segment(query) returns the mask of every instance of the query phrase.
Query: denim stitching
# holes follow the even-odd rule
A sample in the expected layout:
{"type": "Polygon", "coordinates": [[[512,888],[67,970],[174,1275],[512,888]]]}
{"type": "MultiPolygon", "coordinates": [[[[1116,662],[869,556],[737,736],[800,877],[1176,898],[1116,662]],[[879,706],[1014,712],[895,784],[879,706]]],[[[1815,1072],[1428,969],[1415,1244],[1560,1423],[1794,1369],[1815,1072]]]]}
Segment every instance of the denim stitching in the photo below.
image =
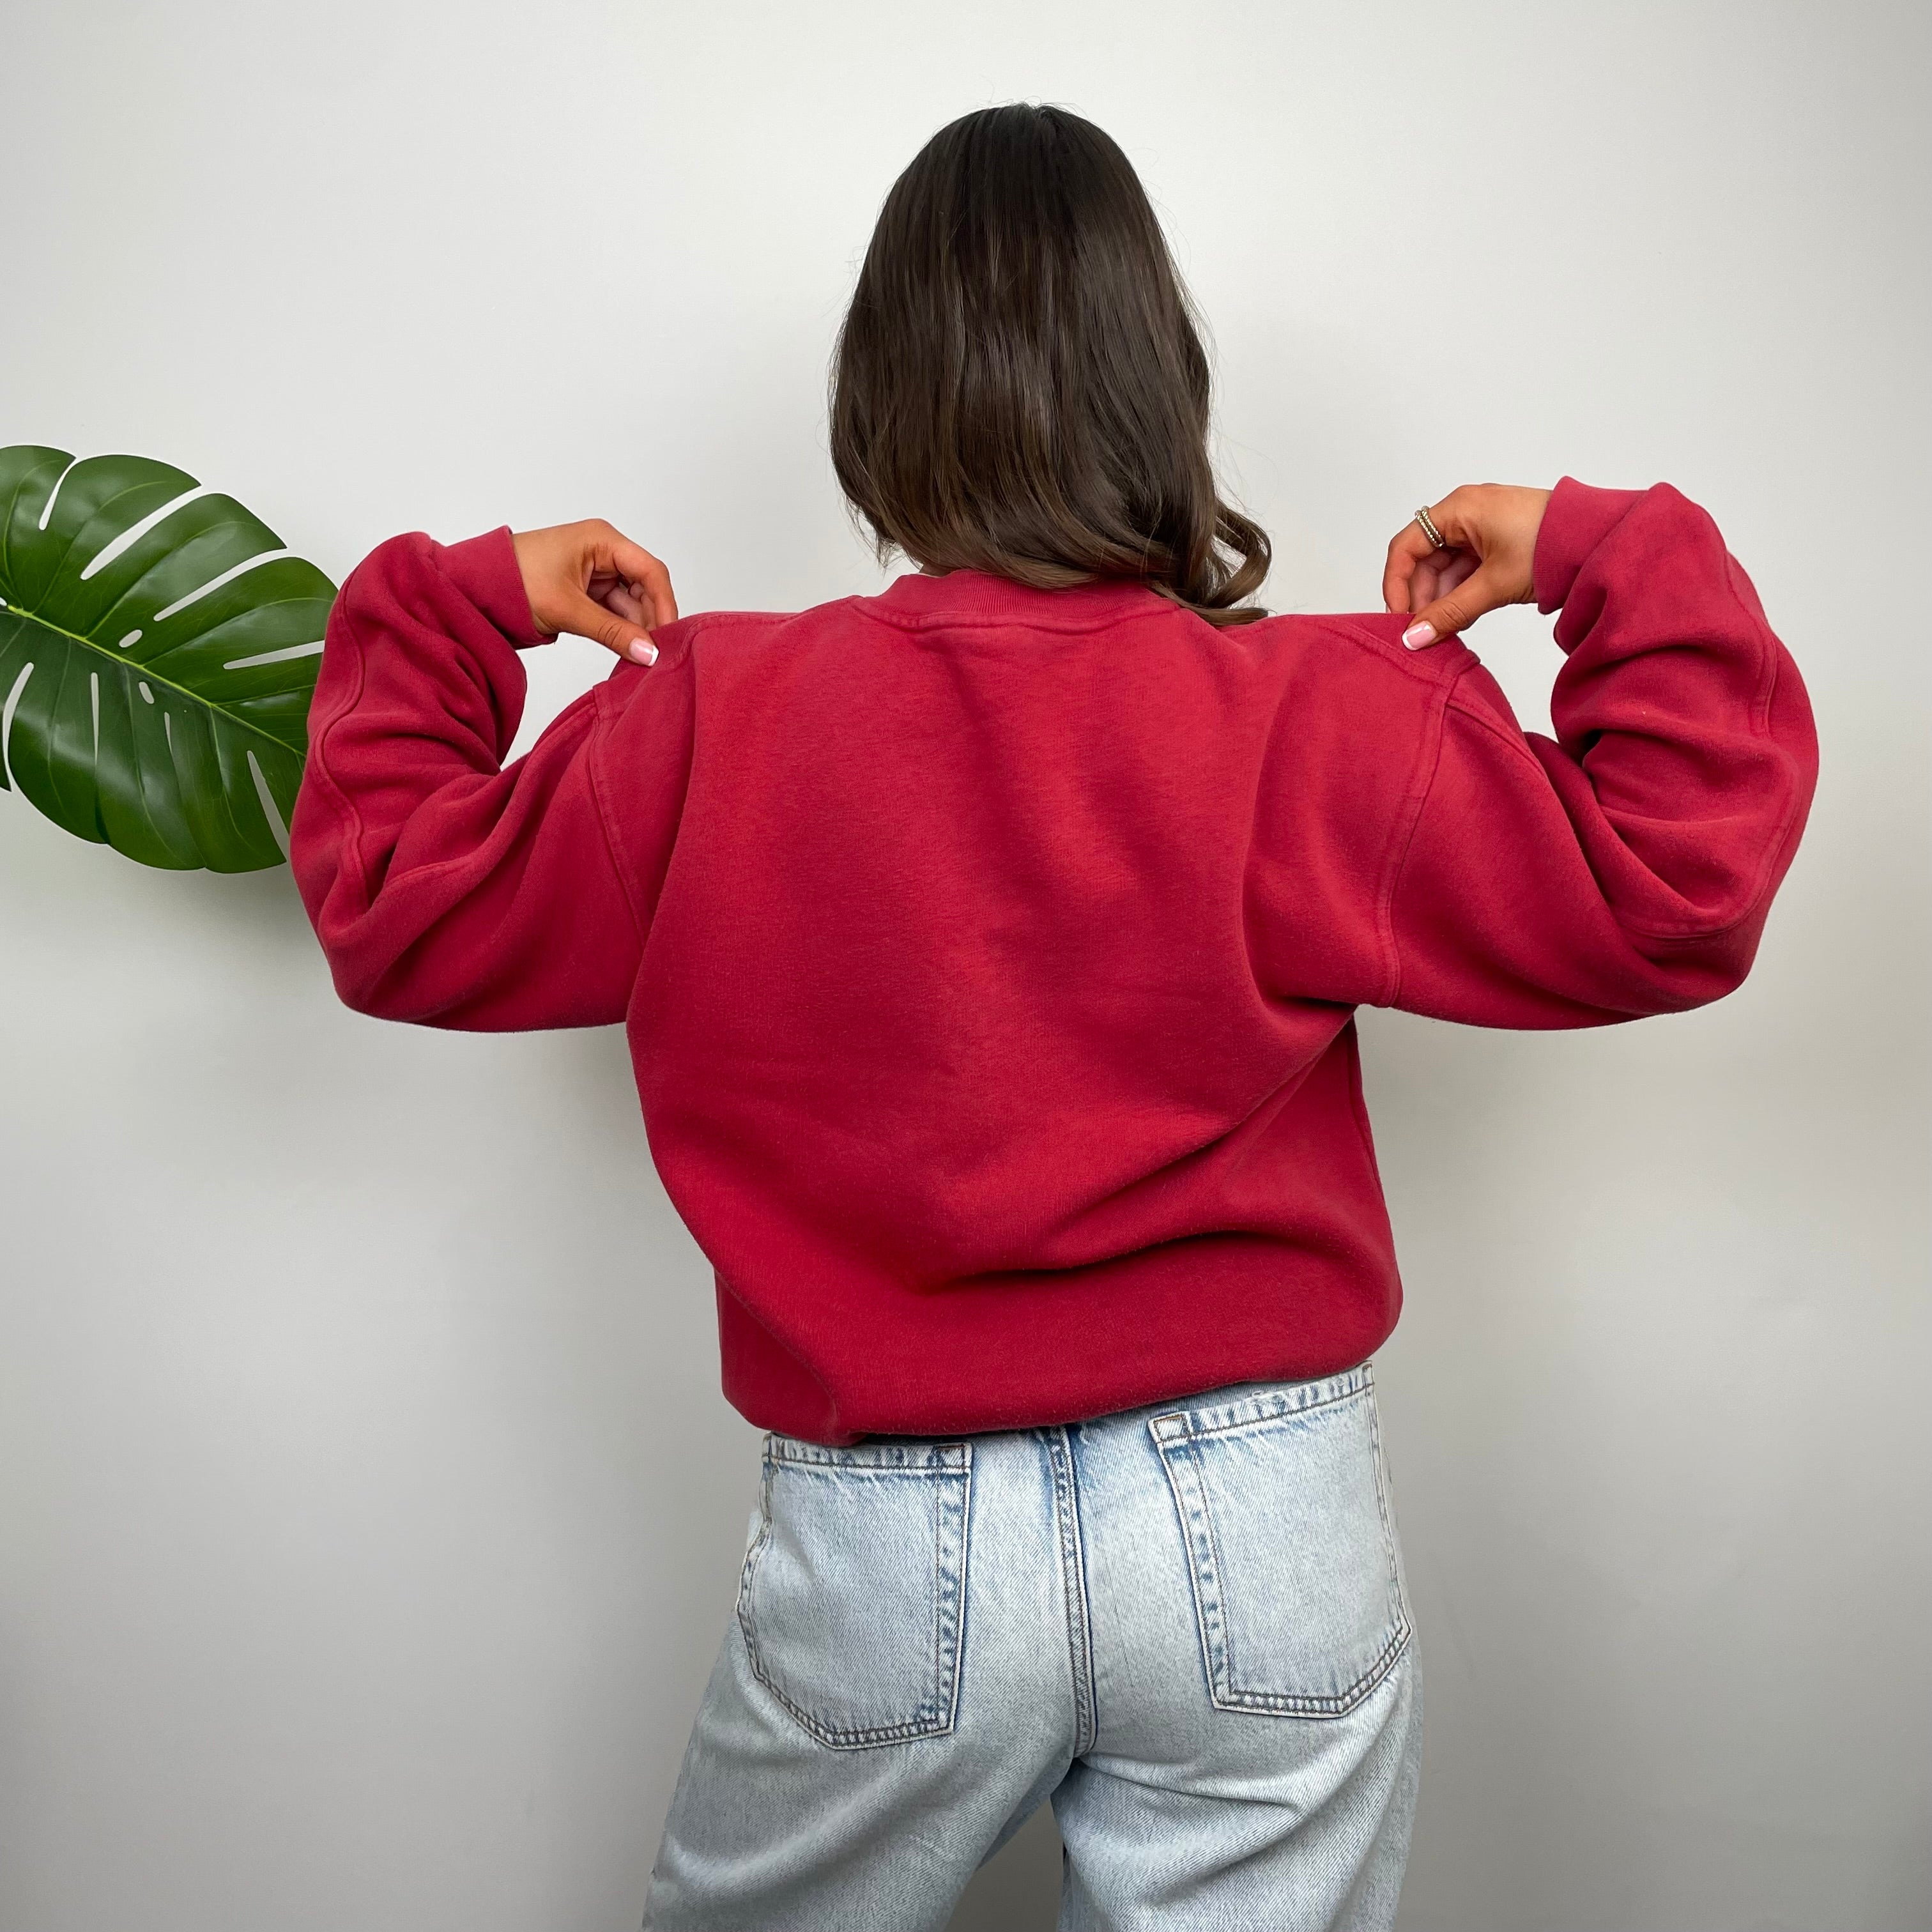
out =
{"type": "MultiPolygon", "coordinates": [[[[1208,1497],[1208,1466],[1202,1458],[1199,1438],[1186,1442],[1186,1456],[1194,1475],[1194,1501],[1200,1522],[1200,1551],[1214,1600],[1207,1612],[1215,1635],[1214,1664],[1211,1667],[1211,1693],[1234,1682],[1234,1636],[1227,1620],[1227,1564],[1221,1561],[1221,1543],[1208,1497]]],[[[1191,1556],[1187,1568],[1200,1577],[1191,1556]]]]}
{"type": "Polygon", "coordinates": [[[1360,1704],[1380,1684],[1408,1643],[1412,1633],[1405,1620],[1399,1622],[1382,1652],[1358,1678],[1342,1692],[1328,1697],[1231,1690],[1214,1695],[1216,1707],[1226,1710],[1323,1718],[1344,1716],[1360,1704]]]}
{"type": "Polygon", "coordinates": [[[758,1653],[752,1597],[754,1580],[758,1564],[770,1536],[772,1525],[772,1462],[768,1451],[761,1464],[759,1528],[746,1554],[742,1568],[737,1611],[741,1630],[754,1670],[761,1682],[766,1680],[758,1653]]]}
{"type": "Polygon", "coordinates": [[[1196,1412],[1169,1412],[1150,1419],[1148,1425],[1180,1510],[1210,1700],[1218,1709],[1262,1714],[1336,1717],[1352,1711],[1380,1684],[1407,1646],[1412,1634],[1394,1560],[1393,1536],[1381,1472],[1378,1430],[1371,1370],[1364,1367],[1307,1389],[1345,1384],[1336,1394],[1306,1400],[1284,1390],[1196,1412]],[[1340,1692],[1326,1696],[1237,1690],[1233,1685],[1232,1650],[1222,1583],[1226,1572],[1221,1560],[1199,1453],[1202,1442],[1283,1418],[1311,1414],[1366,1396],[1378,1515],[1390,1574],[1393,1627],[1388,1642],[1360,1676],[1340,1692]],[[1177,1454],[1184,1450],[1192,1501],[1184,1498],[1177,1454]],[[1227,1419],[1210,1426],[1198,1426],[1198,1416],[1222,1414],[1227,1419]]]}
{"type": "Polygon", "coordinates": [[[1067,1611],[1067,1637],[1076,1722],[1073,1754],[1076,1758],[1093,1747],[1097,1730],[1092,1664],[1090,1613],[1087,1596],[1076,1487],[1073,1480],[1072,1448],[1068,1432],[1064,1426],[1042,1432],[1053,1480],[1055,1520],[1060,1550],[1064,1592],[1067,1611]]]}
{"type": "Polygon", "coordinates": [[[931,1445],[923,1450],[888,1444],[868,1444],[840,1451],[768,1436],[764,1460],[760,1527],[742,1571],[738,1616],[754,1674],[764,1688],[812,1737],[829,1749],[862,1749],[950,1733],[956,1726],[960,1677],[972,1456],[970,1444],[931,1445]],[[841,1469],[855,1474],[884,1472],[929,1476],[943,1481],[936,1500],[934,1552],[935,1618],[934,1688],[908,1721],[896,1725],[837,1729],[796,1703],[769,1674],[758,1645],[752,1591],[756,1569],[770,1539],[772,1524],[772,1470],[778,1463],[841,1469]],[[949,1591],[944,1555],[947,1516],[956,1519],[952,1586],[949,1591]],[[950,1641],[951,1658],[950,1682],[946,1658],[950,1641]]]}
{"type": "Polygon", "coordinates": [[[1205,1466],[1201,1454],[1199,1440],[1188,1443],[1189,1454],[1194,1468],[1206,1556],[1214,1580],[1215,1622],[1218,1630],[1219,1679],[1232,1690],[1234,1672],[1226,1585],[1228,1572],[1220,1549],[1216,1524],[1208,1498],[1205,1466]]]}
{"type": "MultiPolygon", "coordinates": [[[[1175,1502],[1187,1559],[1205,1676],[1210,1701],[1219,1702],[1216,1693],[1215,1642],[1210,1628],[1210,1619],[1219,1621],[1219,1600],[1211,1587],[1204,1591],[1196,1558],[1196,1541],[1198,1533],[1198,1469],[1192,1456],[1185,1472],[1156,1436],[1156,1450],[1175,1502]]],[[[1151,1432],[1163,1418],[1156,1418],[1148,1424],[1151,1432]]]]}
{"type": "Polygon", "coordinates": [[[1079,1662],[1066,1535],[1065,1484],[1061,1444],[1053,1430],[1042,1432],[1047,1451],[1052,1484],[1056,1539],[1059,1546],[1064,1594],[1066,1608],[1066,1630],[1071,1688],[1076,1706],[1076,1730],[1079,1723],[1079,1662]]]}
{"type": "Polygon", "coordinates": [[[1395,1607],[1397,1630],[1406,1634],[1409,1629],[1406,1595],[1403,1591],[1396,1553],[1395,1528],[1384,1480],[1382,1451],[1380,1441],[1378,1405],[1373,1400],[1372,1374],[1369,1378],[1370,1432],[1378,1510],[1383,1532],[1385,1557],[1388,1566],[1392,1602],[1395,1607]]]}
{"type": "MultiPolygon", "coordinates": [[[[966,1668],[966,1544],[972,1536],[972,1443],[960,1443],[960,1484],[956,1512],[958,1514],[958,1535],[954,1545],[958,1552],[954,1566],[959,1579],[950,1600],[942,1597],[938,1616],[952,1618],[952,1680],[945,1687],[946,1728],[950,1731],[958,1720],[960,1703],[960,1675],[966,1668]]],[[[940,1493],[950,1498],[950,1488],[940,1493]]]]}
{"type": "Polygon", "coordinates": [[[1344,1394],[1276,1414],[1246,1415],[1220,1423],[1203,1424],[1198,1422],[1176,1434],[1178,1442],[1184,1443],[1207,1442],[1249,1433],[1268,1432],[1280,1423],[1298,1421],[1320,1414],[1324,1411],[1363,1402],[1367,1393],[1366,1388],[1358,1388],[1344,1394]]]}
{"type": "Polygon", "coordinates": [[[774,1436],[768,1438],[766,1454],[773,1460],[805,1466],[854,1470],[926,1471],[934,1472],[964,1469],[970,1466],[970,1444],[964,1442],[916,1444],[872,1443],[833,1448],[796,1438],[774,1436]]]}
{"type": "Polygon", "coordinates": [[[1228,1402],[1212,1404],[1192,1408],[1171,1408],[1153,1418],[1150,1424],[1158,1442],[1216,1436],[1257,1424],[1307,1413],[1344,1402],[1364,1393],[1373,1384],[1366,1364],[1340,1375],[1228,1402]]]}
{"type": "Polygon", "coordinates": [[[968,1468],[961,1498],[962,1515],[956,1528],[956,1546],[959,1552],[956,1588],[950,1593],[945,1588],[944,1552],[947,1546],[946,1520],[955,1510],[952,1485],[949,1480],[939,1491],[936,1515],[934,1558],[934,1643],[933,1693],[922,1708],[931,1707],[934,1723],[949,1732],[956,1720],[964,1587],[964,1547],[965,1530],[963,1505],[970,1491],[970,1445],[961,1445],[967,1453],[968,1468]],[[947,1684],[946,1656],[950,1645],[951,1658],[951,1683],[947,1684]],[[945,1694],[944,1714],[939,1707],[942,1693],[945,1694]]]}

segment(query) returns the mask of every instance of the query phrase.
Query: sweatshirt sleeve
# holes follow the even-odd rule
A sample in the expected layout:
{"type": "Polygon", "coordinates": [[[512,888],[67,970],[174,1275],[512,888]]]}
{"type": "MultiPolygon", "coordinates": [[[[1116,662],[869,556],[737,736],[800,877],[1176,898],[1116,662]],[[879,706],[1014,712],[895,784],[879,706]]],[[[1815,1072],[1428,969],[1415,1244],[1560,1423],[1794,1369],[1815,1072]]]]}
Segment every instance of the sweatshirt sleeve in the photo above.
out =
{"type": "Polygon", "coordinates": [[[642,929],[609,837],[600,748],[614,686],[638,691],[651,674],[628,665],[564,710],[524,758],[502,766],[521,716],[526,682],[515,646],[543,641],[530,612],[508,530],[446,547],[416,533],[384,543],[352,574],[332,609],[310,718],[310,751],[290,826],[291,866],[343,1000],[370,1015],[453,1028],[502,1030],[604,1024],[623,1018],[641,958],[642,929]]]}
{"type": "Polygon", "coordinates": [[[1540,610],[1560,611],[1554,634],[1565,656],[1552,694],[1553,739],[1521,730],[1495,680],[1473,658],[1449,689],[1422,802],[1397,863],[1390,906],[1394,991],[1385,1004],[1444,1019],[1515,1029],[1590,1025],[1696,1006],[1730,992],[1749,970],[1772,897],[1793,856],[1816,782],[1816,746],[1808,698],[1795,664],[1768,626],[1754,590],[1707,514],[1667,484],[1640,492],[1592,489],[1565,478],[1552,494],[1538,540],[1534,586],[1540,610]]]}

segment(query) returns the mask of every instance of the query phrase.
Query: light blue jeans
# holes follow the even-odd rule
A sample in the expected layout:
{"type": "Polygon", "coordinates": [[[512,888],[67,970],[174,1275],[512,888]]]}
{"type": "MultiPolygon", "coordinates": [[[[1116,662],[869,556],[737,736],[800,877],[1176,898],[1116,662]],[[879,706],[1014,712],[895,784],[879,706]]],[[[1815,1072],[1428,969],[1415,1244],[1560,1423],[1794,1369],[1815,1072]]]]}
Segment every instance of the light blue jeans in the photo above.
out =
{"type": "Polygon", "coordinates": [[[1246,1385],[1072,1425],[948,1441],[891,1438],[838,1450],[770,1436],[736,1610],[695,1724],[654,1870],[644,1925],[658,1932],[938,1932],[977,1866],[1050,1799],[1066,1848],[1062,1932],[1302,1932],[1391,1926],[1410,1834],[1419,1762],[1420,1689],[1370,1372],[1366,1366],[1319,1382],[1246,1385]]]}

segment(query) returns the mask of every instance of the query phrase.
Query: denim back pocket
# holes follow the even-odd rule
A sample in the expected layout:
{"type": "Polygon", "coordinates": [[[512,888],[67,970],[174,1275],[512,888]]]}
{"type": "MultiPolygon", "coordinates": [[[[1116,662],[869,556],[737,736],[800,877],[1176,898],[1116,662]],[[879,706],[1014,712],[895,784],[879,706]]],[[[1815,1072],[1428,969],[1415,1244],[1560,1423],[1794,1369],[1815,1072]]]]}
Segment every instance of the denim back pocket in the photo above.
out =
{"type": "Polygon", "coordinates": [[[958,1692],[966,1573],[971,1462],[970,1444],[868,1444],[835,1450],[772,1434],[766,1441],[760,1520],[743,1567],[737,1614],[752,1667],[758,1680],[811,1736],[831,1748],[862,1748],[944,1734],[954,1727],[958,1692]]]}
{"type": "Polygon", "coordinates": [[[1186,1549],[1210,1698],[1222,1710],[1286,1716],[1339,1717],[1368,1696],[1391,1669],[1410,1637],[1378,1440],[1372,1379],[1366,1367],[1323,1382],[1286,1385],[1225,1403],[1163,1412],[1148,1424],[1172,1492],[1186,1549]]]}

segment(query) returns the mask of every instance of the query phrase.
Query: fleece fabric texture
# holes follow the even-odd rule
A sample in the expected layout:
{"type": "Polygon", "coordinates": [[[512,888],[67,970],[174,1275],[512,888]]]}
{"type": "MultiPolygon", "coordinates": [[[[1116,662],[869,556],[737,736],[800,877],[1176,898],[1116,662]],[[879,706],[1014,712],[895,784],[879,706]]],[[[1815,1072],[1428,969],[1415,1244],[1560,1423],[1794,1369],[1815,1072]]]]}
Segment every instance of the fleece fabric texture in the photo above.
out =
{"type": "Polygon", "coordinates": [[[1816,740],[1802,682],[1709,516],[1672,488],[1601,490],[1565,478],[1551,497],[1534,562],[1538,608],[1558,612],[1552,739],[1522,730],[1493,678],[1460,640],[1409,652],[1400,616],[1284,616],[1219,629],[1142,586],[1115,580],[1050,592],[964,570],[789,614],[712,612],[659,629],[653,668],[621,663],[506,768],[526,692],[518,648],[538,643],[507,529],[445,548],[418,533],[385,542],[350,578],[330,618],[292,838],[294,872],[343,999],[363,1012],[442,1028],[508,1030],[625,1023],[650,1146],[665,1189],[715,1268],[725,1393],[753,1424],[831,1444],[875,1434],[952,1435],[1079,1419],[1237,1382],[1327,1376],[1361,1362],[1394,1328],[1401,1289],[1360,1086],[1354,1009],[1378,1004],[1489,1028],[1570,1028],[1693,1008],[1738,986],[1803,827],[1816,773],[1816,740]]]}

